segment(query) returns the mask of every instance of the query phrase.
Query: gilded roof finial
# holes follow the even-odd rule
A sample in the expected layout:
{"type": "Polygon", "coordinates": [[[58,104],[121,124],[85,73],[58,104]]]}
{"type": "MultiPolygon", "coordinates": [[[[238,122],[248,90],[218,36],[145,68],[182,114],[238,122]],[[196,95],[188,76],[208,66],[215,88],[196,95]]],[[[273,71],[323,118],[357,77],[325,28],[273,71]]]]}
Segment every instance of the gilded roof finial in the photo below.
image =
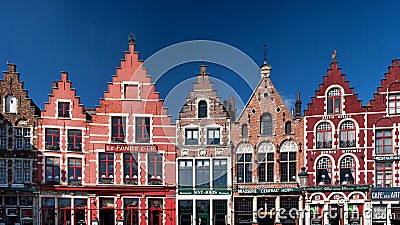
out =
{"type": "Polygon", "coordinates": [[[334,61],[335,61],[337,55],[337,51],[335,49],[334,51],[331,58],[333,62],[334,61]]]}

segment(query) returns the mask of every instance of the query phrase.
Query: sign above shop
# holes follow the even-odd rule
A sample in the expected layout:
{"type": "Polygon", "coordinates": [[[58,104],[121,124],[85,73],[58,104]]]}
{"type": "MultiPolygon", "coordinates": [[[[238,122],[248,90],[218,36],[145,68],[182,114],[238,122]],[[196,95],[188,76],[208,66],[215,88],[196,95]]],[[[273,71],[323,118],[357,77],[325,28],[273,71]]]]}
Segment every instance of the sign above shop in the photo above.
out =
{"type": "Polygon", "coordinates": [[[372,199],[387,199],[396,200],[400,200],[400,188],[372,188],[372,199]]]}
{"type": "Polygon", "coordinates": [[[198,189],[178,189],[178,194],[181,195],[231,195],[231,190],[223,189],[216,190],[198,189]]]}
{"type": "Polygon", "coordinates": [[[299,188],[262,188],[260,187],[254,188],[240,187],[240,186],[235,190],[240,194],[267,194],[282,193],[297,192],[301,192],[301,189],[299,188]]]}
{"type": "Polygon", "coordinates": [[[129,153],[149,153],[147,152],[153,153],[157,152],[157,147],[154,145],[147,145],[129,144],[106,144],[105,147],[105,152],[110,152],[129,153]]]}
{"type": "Polygon", "coordinates": [[[400,161],[400,156],[398,155],[391,155],[389,156],[375,156],[375,160],[378,161],[400,161]]]}
{"type": "Polygon", "coordinates": [[[329,191],[337,191],[341,192],[346,191],[366,191],[370,189],[370,187],[366,185],[362,185],[364,186],[326,186],[310,187],[306,188],[307,192],[312,192],[329,191]]]}

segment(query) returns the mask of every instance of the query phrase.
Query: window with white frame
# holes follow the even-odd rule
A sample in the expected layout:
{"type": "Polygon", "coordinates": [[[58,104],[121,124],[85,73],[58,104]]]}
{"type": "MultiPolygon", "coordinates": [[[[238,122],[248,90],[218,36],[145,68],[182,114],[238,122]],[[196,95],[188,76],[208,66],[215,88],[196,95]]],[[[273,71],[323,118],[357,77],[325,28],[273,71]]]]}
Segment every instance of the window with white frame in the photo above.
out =
{"type": "Polygon", "coordinates": [[[19,150],[22,149],[23,149],[23,138],[18,138],[20,137],[16,138],[15,139],[15,149],[19,150]]]}
{"type": "Polygon", "coordinates": [[[355,147],[356,145],[356,131],[354,123],[351,121],[346,121],[342,123],[340,127],[340,147],[355,147]]]}
{"type": "Polygon", "coordinates": [[[376,182],[375,186],[378,187],[392,187],[392,173],[393,175],[392,168],[392,162],[377,162],[376,165],[376,182]]]}
{"type": "Polygon", "coordinates": [[[31,181],[31,162],[28,160],[15,160],[14,164],[15,172],[14,182],[17,183],[30,183],[31,181]]]}
{"type": "Polygon", "coordinates": [[[25,128],[23,128],[23,135],[24,147],[22,147],[26,150],[30,150],[32,146],[31,145],[31,128],[29,127],[25,128]]]}
{"type": "Polygon", "coordinates": [[[347,156],[343,158],[340,163],[340,183],[343,184],[354,184],[355,179],[355,163],[353,157],[349,156],[347,156]]]}
{"type": "Polygon", "coordinates": [[[7,160],[5,159],[0,159],[0,184],[4,184],[7,183],[7,160]]]}
{"type": "Polygon", "coordinates": [[[297,145],[293,142],[295,141],[286,141],[282,143],[280,150],[280,181],[283,182],[292,182],[296,181],[297,161],[297,145]]]}
{"type": "Polygon", "coordinates": [[[193,187],[193,162],[191,159],[185,160],[187,159],[183,160],[178,160],[178,187],[193,187]]]}
{"type": "Polygon", "coordinates": [[[218,187],[222,188],[223,187],[227,187],[227,160],[225,159],[214,159],[213,162],[213,188],[218,187]]]}
{"type": "Polygon", "coordinates": [[[207,144],[212,145],[220,144],[220,129],[216,128],[210,128],[208,129],[207,130],[207,144]]]}
{"type": "Polygon", "coordinates": [[[252,153],[246,153],[242,154],[237,154],[237,183],[251,183],[252,181],[252,153]]]}
{"type": "Polygon", "coordinates": [[[341,93],[339,89],[340,88],[333,88],[328,92],[327,97],[327,114],[340,114],[341,112],[341,93]]]}
{"type": "Polygon", "coordinates": [[[332,129],[330,124],[326,122],[323,122],[319,124],[316,129],[317,138],[316,143],[316,148],[320,149],[323,148],[331,148],[332,146],[332,129]]]}
{"type": "Polygon", "coordinates": [[[395,115],[400,114],[400,93],[397,93],[393,94],[389,94],[389,105],[388,109],[389,115],[395,115]]]}
{"type": "Polygon", "coordinates": [[[195,161],[196,165],[195,167],[196,171],[195,170],[196,180],[196,187],[210,187],[210,160],[203,159],[199,159],[195,161]]]}
{"type": "Polygon", "coordinates": [[[58,117],[69,118],[70,116],[70,102],[58,102],[58,117]]]}
{"type": "Polygon", "coordinates": [[[185,145],[198,145],[199,143],[199,132],[197,128],[193,129],[192,128],[190,129],[186,129],[185,132],[185,145]]]}
{"type": "Polygon", "coordinates": [[[5,126],[1,126],[0,129],[0,149],[7,149],[7,127],[5,126]]]}
{"type": "Polygon", "coordinates": [[[327,157],[322,157],[317,161],[316,168],[317,172],[316,177],[316,185],[327,184],[331,184],[331,167],[332,169],[331,160],[327,157]]]}
{"type": "Polygon", "coordinates": [[[389,154],[393,153],[392,142],[392,130],[388,129],[384,129],[382,130],[376,130],[375,137],[376,137],[375,148],[376,154],[389,154]]]}

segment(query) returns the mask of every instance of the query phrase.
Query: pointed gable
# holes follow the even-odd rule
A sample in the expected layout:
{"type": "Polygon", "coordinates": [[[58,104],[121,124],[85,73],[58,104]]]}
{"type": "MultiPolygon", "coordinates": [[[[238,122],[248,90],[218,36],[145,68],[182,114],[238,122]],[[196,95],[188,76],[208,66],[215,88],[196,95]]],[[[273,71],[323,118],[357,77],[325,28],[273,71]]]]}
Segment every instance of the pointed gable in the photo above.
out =
{"type": "Polygon", "coordinates": [[[322,115],[327,114],[326,97],[330,89],[335,88],[339,88],[341,98],[345,100],[340,102],[343,104],[341,105],[342,113],[347,113],[358,112],[362,110],[362,104],[361,100],[358,100],[358,94],[354,94],[354,88],[350,87],[350,82],[345,80],[345,74],[341,74],[341,68],[338,67],[338,62],[332,61],[326,75],[323,78],[323,83],[319,85],[319,89],[315,91],[315,95],[312,99],[312,102],[308,104],[308,108],[305,112],[305,116],[314,115],[322,115]]]}

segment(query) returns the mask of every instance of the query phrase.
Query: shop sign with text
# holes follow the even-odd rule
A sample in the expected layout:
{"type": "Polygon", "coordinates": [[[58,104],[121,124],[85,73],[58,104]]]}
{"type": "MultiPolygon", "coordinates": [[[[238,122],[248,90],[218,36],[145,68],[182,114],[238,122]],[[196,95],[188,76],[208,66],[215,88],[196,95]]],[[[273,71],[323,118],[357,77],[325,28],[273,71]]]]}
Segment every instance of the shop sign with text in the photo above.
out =
{"type": "Polygon", "coordinates": [[[178,189],[178,194],[181,195],[231,195],[231,190],[223,189],[208,190],[206,189],[178,189]]]}
{"type": "Polygon", "coordinates": [[[152,145],[144,145],[124,144],[106,144],[105,147],[105,152],[111,152],[130,153],[153,153],[157,152],[157,150],[156,146],[152,145]]]}

